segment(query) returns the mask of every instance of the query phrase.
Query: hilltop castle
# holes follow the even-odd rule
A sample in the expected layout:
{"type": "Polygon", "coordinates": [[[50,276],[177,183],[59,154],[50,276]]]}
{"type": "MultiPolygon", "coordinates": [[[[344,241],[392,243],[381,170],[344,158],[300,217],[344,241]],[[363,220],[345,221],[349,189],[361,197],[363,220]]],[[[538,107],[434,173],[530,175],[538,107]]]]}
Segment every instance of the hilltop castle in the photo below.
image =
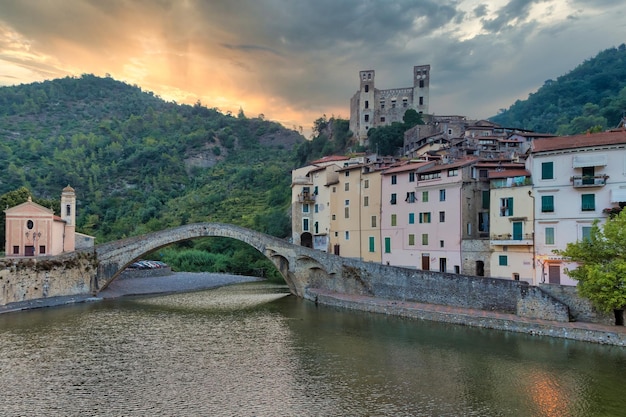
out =
{"type": "Polygon", "coordinates": [[[369,70],[359,71],[360,89],[352,96],[350,104],[350,129],[359,140],[359,144],[363,145],[367,138],[367,133],[370,128],[388,125],[394,122],[402,122],[404,114],[408,109],[413,109],[420,113],[428,113],[430,70],[430,65],[413,66],[413,87],[380,90],[375,88],[375,70],[369,70]]]}

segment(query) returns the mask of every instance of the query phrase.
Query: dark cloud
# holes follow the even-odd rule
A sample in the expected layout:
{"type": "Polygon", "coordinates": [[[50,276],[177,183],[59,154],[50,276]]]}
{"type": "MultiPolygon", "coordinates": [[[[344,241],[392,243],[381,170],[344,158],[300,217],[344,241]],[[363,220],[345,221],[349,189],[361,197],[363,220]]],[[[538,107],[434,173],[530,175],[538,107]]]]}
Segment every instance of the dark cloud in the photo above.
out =
{"type": "Polygon", "coordinates": [[[482,21],[484,29],[491,32],[498,32],[510,26],[513,22],[523,20],[527,17],[532,6],[536,3],[544,3],[550,0],[510,0],[507,4],[496,12],[497,17],[493,19],[485,19],[482,21]]]}

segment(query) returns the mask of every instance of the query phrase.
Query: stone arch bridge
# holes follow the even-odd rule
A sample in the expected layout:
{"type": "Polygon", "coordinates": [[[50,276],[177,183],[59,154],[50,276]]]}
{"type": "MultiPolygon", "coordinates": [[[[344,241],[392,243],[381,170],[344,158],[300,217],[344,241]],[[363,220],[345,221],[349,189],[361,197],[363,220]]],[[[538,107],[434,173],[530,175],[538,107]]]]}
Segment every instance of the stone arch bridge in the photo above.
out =
{"type": "MultiPolygon", "coordinates": [[[[345,264],[346,260],[323,252],[292,244],[284,240],[235,225],[214,223],[196,223],[98,245],[95,248],[98,265],[96,278],[91,292],[97,293],[108,286],[129,265],[146,254],[160,248],[177,242],[204,237],[222,237],[235,239],[245,242],[267,257],[273,263],[284,278],[292,293],[301,297],[306,297],[306,288],[313,283],[332,282],[332,278],[344,275],[345,264]]],[[[366,290],[361,283],[362,290],[366,290]]]]}

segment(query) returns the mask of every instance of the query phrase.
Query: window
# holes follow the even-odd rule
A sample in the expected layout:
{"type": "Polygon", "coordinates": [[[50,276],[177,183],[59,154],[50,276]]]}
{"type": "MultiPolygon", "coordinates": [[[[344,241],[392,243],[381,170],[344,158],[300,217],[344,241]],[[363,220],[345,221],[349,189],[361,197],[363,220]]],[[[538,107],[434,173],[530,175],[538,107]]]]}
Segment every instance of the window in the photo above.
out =
{"type": "Polygon", "coordinates": [[[409,175],[409,182],[415,182],[415,174],[414,172],[410,172],[409,175]]]}
{"type": "Polygon", "coordinates": [[[331,218],[333,219],[331,220],[336,220],[336,215],[334,214],[332,214],[331,218]]]}
{"type": "Polygon", "coordinates": [[[314,224],[314,233],[317,234],[319,233],[319,222],[316,221],[314,224]]]}
{"type": "Polygon", "coordinates": [[[405,109],[408,105],[408,100],[405,98],[403,98],[402,101],[403,106],[405,109]]]}
{"type": "Polygon", "coordinates": [[[410,246],[414,246],[415,244],[415,235],[413,234],[409,234],[408,237],[408,245],[410,246]]]}
{"type": "Polygon", "coordinates": [[[345,240],[349,240],[350,238],[350,236],[349,231],[345,231],[345,240]]]}
{"type": "Polygon", "coordinates": [[[369,205],[369,198],[368,196],[364,196],[364,200],[363,203],[364,207],[368,207],[369,205]]]}
{"type": "Polygon", "coordinates": [[[391,196],[390,204],[395,205],[397,201],[397,197],[396,193],[392,193],[391,196]]]}
{"type": "Polygon", "coordinates": [[[407,195],[405,201],[408,203],[415,203],[416,201],[416,199],[415,192],[407,192],[407,195]]]}
{"type": "Polygon", "coordinates": [[[583,241],[587,241],[590,240],[591,236],[591,229],[593,229],[589,226],[583,226],[581,229],[581,236],[583,241]]]}
{"type": "Polygon", "coordinates": [[[439,222],[441,223],[445,222],[445,211],[440,211],[439,214],[439,222]]]}
{"type": "Polygon", "coordinates": [[[305,231],[309,231],[309,220],[308,218],[304,218],[303,221],[303,225],[302,230],[305,231]]]}
{"type": "Polygon", "coordinates": [[[349,218],[349,209],[350,211],[349,207],[345,207],[344,210],[344,218],[349,218]]]}
{"type": "Polygon", "coordinates": [[[344,175],[345,177],[349,177],[350,173],[349,171],[345,171],[344,175]]]}
{"type": "Polygon", "coordinates": [[[391,178],[391,184],[393,185],[397,184],[397,177],[396,175],[392,175],[391,178]]]}
{"type": "Polygon", "coordinates": [[[370,180],[366,179],[364,181],[364,188],[369,188],[369,181],[370,180]]]}
{"type": "Polygon", "coordinates": [[[424,97],[420,96],[419,99],[419,104],[421,107],[424,103],[424,97]]]}
{"type": "Polygon", "coordinates": [[[431,221],[431,213],[429,212],[425,212],[423,213],[419,213],[419,223],[430,223],[431,221]]]}
{"type": "Polygon", "coordinates": [[[436,172],[419,174],[419,179],[421,180],[429,180],[441,178],[441,172],[439,171],[436,172]]]}
{"type": "Polygon", "coordinates": [[[415,218],[414,213],[409,213],[408,222],[410,224],[414,224],[415,222],[415,218]]]}
{"type": "Polygon", "coordinates": [[[367,83],[364,87],[364,90],[366,93],[369,92],[369,86],[367,83]]]}
{"type": "Polygon", "coordinates": [[[446,199],[446,191],[445,189],[441,189],[440,191],[439,189],[439,201],[445,201],[446,199]]]}
{"type": "Polygon", "coordinates": [[[478,215],[478,231],[481,232],[488,232],[489,230],[489,212],[479,212],[478,215]]]}
{"type": "Polygon", "coordinates": [[[336,187],[333,186],[332,188],[332,192],[335,193],[336,191],[336,187]]]}
{"type": "Polygon", "coordinates": [[[422,202],[426,203],[427,202],[429,201],[429,195],[428,191],[423,191],[422,194],[422,202]]]}
{"type": "Polygon", "coordinates": [[[309,213],[309,205],[307,204],[303,204],[302,208],[302,212],[305,213],[309,213]]]}
{"type": "Polygon", "coordinates": [[[380,117],[380,122],[383,123],[386,121],[385,117],[383,116],[380,117]]]}
{"type": "Polygon", "coordinates": [[[377,216],[373,215],[375,216],[371,216],[371,227],[375,228],[376,226],[377,228],[377,216]]]}
{"type": "Polygon", "coordinates": [[[364,121],[367,122],[369,121],[369,115],[365,114],[367,115],[364,115],[364,121]]]}
{"type": "Polygon", "coordinates": [[[370,253],[375,252],[375,237],[371,236],[369,238],[369,251],[370,253]]]}
{"type": "Polygon", "coordinates": [[[425,80],[421,79],[419,81],[419,88],[424,88],[424,81],[425,80]]]}
{"type": "Polygon", "coordinates": [[[19,253],[19,246],[13,246],[13,253],[14,255],[18,255],[19,253]]]}
{"type": "Polygon", "coordinates": [[[513,199],[514,198],[511,197],[507,198],[501,198],[500,201],[500,216],[512,216],[513,214],[513,199]]]}
{"type": "Polygon", "coordinates": [[[422,245],[428,245],[428,234],[422,234],[422,245]]]}
{"type": "Polygon", "coordinates": [[[349,206],[350,200],[348,199],[346,199],[344,203],[345,206],[349,206]]]}
{"type": "Polygon", "coordinates": [[[545,162],[541,164],[541,179],[545,180],[548,179],[554,179],[554,167],[553,162],[545,162]]]}
{"type": "Polygon", "coordinates": [[[507,266],[508,264],[508,259],[507,255],[499,255],[499,265],[502,266],[507,266]]]}
{"type": "Polygon", "coordinates": [[[396,226],[397,224],[397,215],[395,214],[391,214],[391,226],[396,226]]]}
{"type": "Polygon", "coordinates": [[[314,195],[318,195],[318,186],[315,186],[314,189],[314,195]]]}
{"type": "Polygon", "coordinates": [[[27,229],[32,230],[34,228],[34,224],[32,220],[28,220],[26,224],[27,229]]]}
{"type": "Polygon", "coordinates": [[[545,230],[545,244],[548,245],[554,245],[555,241],[555,231],[554,227],[546,227],[545,230]]]}
{"type": "Polygon", "coordinates": [[[490,192],[488,191],[482,191],[482,209],[487,209],[487,211],[490,207],[490,192]]]}
{"type": "Polygon", "coordinates": [[[581,195],[581,207],[582,211],[595,211],[595,194],[585,194],[581,195]]]}
{"type": "Polygon", "coordinates": [[[543,213],[554,212],[554,196],[541,196],[541,212],[543,213]]]}
{"type": "Polygon", "coordinates": [[[369,101],[365,100],[365,109],[368,109],[369,107],[369,101]]]}
{"type": "Polygon", "coordinates": [[[385,102],[386,101],[382,100],[380,102],[380,107],[381,109],[385,109],[385,102]]]}
{"type": "Polygon", "coordinates": [[[396,101],[395,99],[391,101],[391,107],[394,108],[396,107],[396,101]]]}
{"type": "Polygon", "coordinates": [[[457,168],[453,168],[448,170],[448,177],[451,177],[458,176],[458,170],[457,168]]]}
{"type": "Polygon", "coordinates": [[[71,214],[71,207],[68,203],[68,205],[66,205],[66,216],[70,216],[71,214]]]}
{"type": "Polygon", "coordinates": [[[445,243],[444,240],[440,240],[440,247],[443,248],[444,248],[445,243]]]}
{"type": "Polygon", "coordinates": [[[345,183],[344,188],[345,191],[349,191],[349,183],[345,183]]]}
{"type": "Polygon", "coordinates": [[[385,253],[391,253],[391,238],[389,237],[385,237],[385,253]]]}

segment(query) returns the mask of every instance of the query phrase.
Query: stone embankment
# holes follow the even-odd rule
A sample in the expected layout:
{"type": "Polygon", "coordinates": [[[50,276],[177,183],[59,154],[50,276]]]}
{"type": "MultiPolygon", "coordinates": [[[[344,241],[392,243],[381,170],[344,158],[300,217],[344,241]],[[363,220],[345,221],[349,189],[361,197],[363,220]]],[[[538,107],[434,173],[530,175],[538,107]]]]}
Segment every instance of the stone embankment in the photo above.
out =
{"type": "Polygon", "coordinates": [[[411,318],[485,328],[561,338],[626,347],[626,326],[612,326],[596,323],[574,322],[559,322],[555,321],[521,317],[517,315],[491,311],[449,306],[354,295],[350,295],[315,289],[309,289],[307,296],[317,303],[336,307],[411,318]]]}

